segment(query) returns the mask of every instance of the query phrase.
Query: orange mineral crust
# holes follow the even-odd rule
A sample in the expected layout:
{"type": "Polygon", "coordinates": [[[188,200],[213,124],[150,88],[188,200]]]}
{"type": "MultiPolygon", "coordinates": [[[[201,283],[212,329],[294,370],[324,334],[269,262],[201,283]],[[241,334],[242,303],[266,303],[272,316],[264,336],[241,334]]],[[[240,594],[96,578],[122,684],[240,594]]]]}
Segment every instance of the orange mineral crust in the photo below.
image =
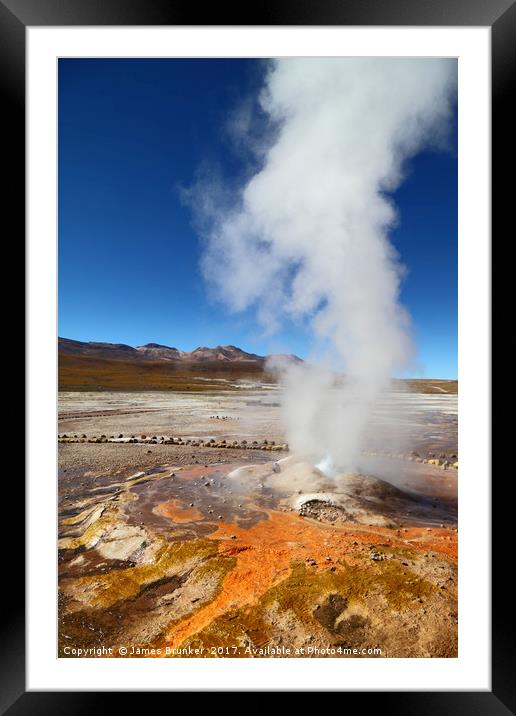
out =
{"type": "Polygon", "coordinates": [[[112,657],[220,657],[245,658],[307,655],[306,649],[381,647],[381,651],[362,655],[394,658],[457,656],[457,524],[453,499],[434,487],[417,500],[364,475],[346,481],[336,499],[325,499],[323,491],[309,496],[296,485],[283,495],[281,476],[268,461],[232,469],[225,463],[208,464],[204,459],[200,464],[148,467],[124,480],[116,469],[87,492],[71,480],[60,521],[60,552],[59,655],[70,658],[70,649],[113,648],[112,657]]]}
{"type": "Polygon", "coordinates": [[[183,507],[178,499],[174,499],[161,503],[154,508],[154,512],[165,517],[173,522],[181,524],[195,521],[199,521],[203,519],[202,513],[194,507],[183,507]]]}
{"type": "Polygon", "coordinates": [[[298,514],[267,510],[268,518],[247,529],[243,529],[234,524],[219,524],[217,531],[210,535],[211,540],[219,540],[219,555],[235,558],[235,565],[225,576],[221,589],[216,598],[198,611],[173,626],[165,638],[165,645],[176,650],[185,640],[206,628],[215,620],[230,611],[254,604],[273,587],[291,575],[293,563],[307,562],[314,572],[338,571],[349,566],[370,570],[370,549],[391,550],[409,550],[417,553],[438,552],[455,561],[457,553],[457,534],[448,528],[399,530],[386,528],[336,527],[301,518],[298,514]]]}

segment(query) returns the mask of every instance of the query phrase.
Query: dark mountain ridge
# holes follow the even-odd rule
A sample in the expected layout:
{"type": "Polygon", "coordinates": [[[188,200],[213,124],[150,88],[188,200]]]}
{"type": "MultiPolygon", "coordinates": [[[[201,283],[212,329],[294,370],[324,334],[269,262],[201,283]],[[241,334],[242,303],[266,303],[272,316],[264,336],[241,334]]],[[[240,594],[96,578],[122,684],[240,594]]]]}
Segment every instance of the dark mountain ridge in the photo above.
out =
{"type": "MultiPolygon", "coordinates": [[[[59,355],[86,357],[111,360],[135,360],[172,361],[184,364],[209,363],[218,362],[251,364],[263,368],[268,357],[248,352],[234,345],[220,345],[212,348],[201,346],[189,352],[177,348],[155,343],[148,343],[144,345],[135,347],[125,344],[102,342],[86,342],[59,337],[58,342],[59,355]]],[[[285,357],[296,362],[303,362],[299,357],[293,355],[285,357]]]]}

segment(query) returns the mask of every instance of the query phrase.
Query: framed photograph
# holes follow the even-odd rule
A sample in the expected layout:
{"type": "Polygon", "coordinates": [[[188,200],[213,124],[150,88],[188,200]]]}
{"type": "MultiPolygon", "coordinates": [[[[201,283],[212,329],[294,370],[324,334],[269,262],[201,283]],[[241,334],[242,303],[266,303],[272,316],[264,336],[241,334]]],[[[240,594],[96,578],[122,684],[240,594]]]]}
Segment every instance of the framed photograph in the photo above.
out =
{"type": "Polygon", "coordinates": [[[28,412],[26,486],[16,483],[13,504],[26,504],[26,565],[22,567],[21,528],[7,556],[16,606],[3,614],[1,713],[89,712],[99,707],[96,692],[340,691],[378,701],[397,713],[510,713],[516,706],[506,625],[511,608],[499,561],[509,539],[502,497],[492,486],[491,393],[491,225],[500,229],[510,202],[501,176],[510,161],[509,80],[514,76],[516,9],[508,0],[486,7],[453,3],[324,3],[319,7],[254,8],[237,19],[222,9],[201,19],[162,3],[40,3],[0,0],[2,86],[12,171],[6,204],[14,235],[26,234],[28,412]],[[492,592],[492,573],[503,586],[492,592]]]}

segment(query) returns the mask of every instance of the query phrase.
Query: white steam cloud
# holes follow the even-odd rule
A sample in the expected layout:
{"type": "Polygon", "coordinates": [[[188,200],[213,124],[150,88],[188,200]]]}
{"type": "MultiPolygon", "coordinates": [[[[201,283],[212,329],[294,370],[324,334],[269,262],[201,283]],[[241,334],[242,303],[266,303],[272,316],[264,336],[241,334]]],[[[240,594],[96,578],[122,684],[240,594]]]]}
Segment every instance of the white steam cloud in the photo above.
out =
{"type": "Polygon", "coordinates": [[[407,315],[398,300],[401,267],[387,234],[397,221],[396,211],[386,192],[393,192],[403,180],[405,161],[427,144],[443,141],[456,91],[456,61],[444,59],[307,59],[281,59],[270,63],[259,101],[271,127],[269,145],[260,148],[261,167],[237,192],[234,203],[218,207],[205,196],[207,239],[202,263],[205,276],[220,298],[234,311],[255,307],[259,321],[271,333],[286,320],[306,321],[312,330],[313,344],[329,345],[334,367],[345,374],[345,380],[335,383],[334,373],[310,366],[289,366],[285,372],[284,410],[291,449],[315,460],[329,455],[332,463],[348,470],[355,466],[371,411],[393,374],[406,366],[412,354],[407,315]]]}

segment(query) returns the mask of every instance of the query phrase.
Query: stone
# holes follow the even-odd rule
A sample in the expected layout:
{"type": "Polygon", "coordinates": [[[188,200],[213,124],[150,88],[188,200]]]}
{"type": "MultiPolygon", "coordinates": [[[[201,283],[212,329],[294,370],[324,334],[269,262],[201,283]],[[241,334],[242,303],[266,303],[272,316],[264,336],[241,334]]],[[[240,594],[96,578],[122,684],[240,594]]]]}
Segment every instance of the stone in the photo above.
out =
{"type": "Polygon", "coordinates": [[[372,552],[370,555],[370,559],[374,561],[382,561],[385,559],[385,555],[382,554],[377,552],[372,552]]]}

